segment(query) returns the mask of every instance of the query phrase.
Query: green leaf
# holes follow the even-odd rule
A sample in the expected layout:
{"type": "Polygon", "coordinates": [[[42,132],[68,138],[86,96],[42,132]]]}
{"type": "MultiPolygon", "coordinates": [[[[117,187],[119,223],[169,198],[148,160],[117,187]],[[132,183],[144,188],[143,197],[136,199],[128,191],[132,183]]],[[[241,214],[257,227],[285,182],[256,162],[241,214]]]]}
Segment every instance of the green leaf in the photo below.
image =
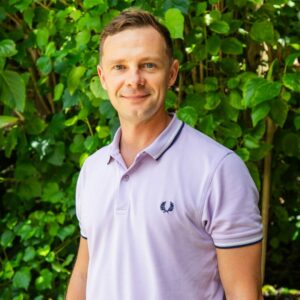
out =
{"type": "Polygon", "coordinates": [[[59,166],[63,165],[65,157],[65,146],[64,142],[57,142],[55,145],[54,151],[53,152],[47,160],[49,163],[55,166],[59,166]]]}
{"type": "Polygon", "coordinates": [[[229,54],[238,55],[243,53],[243,46],[241,42],[235,38],[231,37],[232,38],[227,38],[223,40],[222,40],[221,44],[221,48],[224,53],[229,54]]]}
{"type": "Polygon", "coordinates": [[[226,58],[222,58],[221,63],[221,67],[224,72],[231,76],[234,76],[235,74],[240,72],[240,68],[241,68],[239,63],[236,59],[232,58],[228,58],[224,57],[226,58]]]}
{"type": "Polygon", "coordinates": [[[90,85],[90,89],[93,94],[96,98],[107,99],[108,99],[108,95],[106,91],[102,86],[98,76],[94,76],[91,80],[90,85]]]}
{"type": "Polygon", "coordinates": [[[69,254],[62,264],[63,267],[65,267],[69,265],[69,264],[73,262],[74,256],[74,254],[69,254]]]}
{"type": "Polygon", "coordinates": [[[238,91],[234,90],[230,92],[229,97],[229,104],[233,107],[239,110],[241,110],[245,109],[245,104],[242,98],[242,97],[238,91]]]}
{"type": "Polygon", "coordinates": [[[23,14],[24,20],[29,27],[31,30],[32,28],[32,23],[34,15],[34,9],[32,7],[28,7],[24,12],[23,14]]]}
{"type": "Polygon", "coordinates": [[[64,89],[64,85],[63,83],[59,83],[55,86],[54,91],[54,101],[58,101],[61,97],[63,93],[64,89]]]}
{"type": "Polygon", "coordinates": [[[10,57],[16,54],[17,52],[15,42],[13,40],[5,39],[0,42],[0,57],[10,57]]]}
{"type": "Polygon", "coordinates": [[[37,253],[39,256],[43,256],[43,257],[47,256],[51,249],[49,245],[46,245],[37,249],[37,253]]]}
{"type": "Polygon", "coordinates": [[[73,67],[68,77],[67,84],[68,89],[71,96],[73,95],[75,91],[78,87],[79,86],[81,77],[83,76],[86,70],[86,68],[82,66],[77,66],[79,67],[73,67]]]}
{"type": "Polygon", "coordinates": [[[260,145],[258,140],[254,137],[248,134],[246,134],[243,139],[244,139],[244,144],[246,147],[246,148],[250,149],[254,149],[259,148],[260,145]]]}
{"type": "Polygon", "coordinates": [[[247,107],[253,107],[261,103],[272,99],[278,96],[280,92],[281,88],[281,84],[278,82],[274,82],[261,78],[254,78],[249,80],[244,84],[243,89],[243,97],[245,101],[247,107]]]}
{"type": "Polygon", "coordinates": [[[84,147],[84,140],[85,140],[83,136],[81,135],[76,135],[74,138],[73,142],[70,146],[70,151],[73,153],[80,153],[84,152],[85,148],[84,147]]]}
{"type": "Polygon", "coordinates": [[[80,93],[75,92],[72,96],[67,89],[65,89],[62,97],[63,103],[63,107],[64,109],[72,107],[80,103],[81,98],[80,97],[80,93]]]}
{"type": "Polygon", "coordinates": [[[236,153],[242,160],[246,162],[247,161],[248,161],[250,157],[250,153],[248,149],[246,148],[239,148],[235,151],[236,153]]]}
{"type": "Polygon", "coordinates": [[[213,55],[217,55],[220,49],[221,44],[221,40],[219,36],[215,34],[213,35],[207,39],[207,43],[206,44],[208,53],[212,54],[213,55]]]}
{"type": "Polygon", "coordinates": [[[211,137],[214,137],[214,131],[217,125],[212,114],[209,114],[207,115],[201,119],[200,124],[201,131],[211,137]]]}
{"type": "Polygon", "coordinates": [[[98,145],[98,138],[95,136],[89,136],[85,139],[84,143],[85,149],[90,152],[91,152],[95,151],[98,145]]]}
{"type": "Polygon", "coordinates": [[[42,290],[51,289],[52,287],[53,275],[52,271],[51,273],[48,269],[43,269],[40,274],[40,275],[35,281],[35,286],[37,290],[42,290]]]}
{"type": "Polygon", "coordinates": [[[204,106],[205,109],[208,110],[213,110],[217,108],[221,102],[221,100],[219,94],[216,92],[208,92],[206,96],[206,102],[204,106]]]}
{"type": "Polygon", "coordinates": [[[36,33],[36,40],[38,47],[42,49],[43,48],[48,44],[49,34],[49,33],[48,29],[44,27],[44,28],[37,29],[35,33],[36,33]]]}
{"type": "Polygon", "coordinates": [[[165,14],[165,24],[166,26],[169,30],[172,38],[174,39],[179,38],[183,39],[184,21],[184,17],[179,9],[175,8],[171,8],[167,10],[165,14]]]}
{"type": "Polygon", "coordinates": [[[96,129],[98,136],[98,138],[103,139],[110,136],[110,130],[108,126],[97,126],[96,129]]]}
{"type": "Polygon", "coordinates": [[[18,137],[19,133],[18,128],[15,127],[11,129],[7,136],[5,140],[5,156],[9,158],[11,156],[12,152],[15,148],[17,144],[18,140],[18,137]]]}
{"type": "Polygon", "coordinates": [[[240,80],[236,77],[232,77],[234,78],[230,78],[227,82],[227,85],[229,89],[235,89],[239,86],[240,80]]]}
{"type": "Polygon", "coordinates": [[[177,95],[172,90],[168,90],[166,96],[165,104],[165,108],[166,110],[170,109],[174,109],[176,104],[177,95]]]}
{"type": "Polygon", "coordinates": [[[96,6],[101,5],[103,5],[105,2],[102,0],[84,0],[83,3],[84,8],[89,9],[96,6]]]}
{"type": "Polygon", "coordinates": [[[36,63],[39,70],[43,75],[48,75],[52,70],[52,66],[51,59],[49,57],[45,56],[42,56],[37,59],[36,63]]]}
{"type": "Polygon", "coordinates": [[[30,239],[35,234],[36,230],[36,228],[32,227],[29,221],[24,223],[18,228],[17,232],[17,236],[18,235],[20,236],[22,241],[25,241],[30,239]]]}
{"type": "Polygon", "coordinates": [[[299,134],[293,133],[286,133],[281,140],[281,147],[285,155],[289,156],[290,157],[295,157],[299,156],[300,152],[300,139],[299,134]]]}
{"type": "Polygon", "coordinates": [[[291,90],[296,92],[300,92],[300,72],[295,72],[297,73],[288,73],[284,74],[283,79],[282,77],[283,83],[283,85],[291,90]]]}
{"type": "Polygon", "coordinates": [[[234,0],[234,4],[238,6],[238,7],[242,7],[245,6],[248,1],[246,0],[234,0]]]}
{"type": "Polygon", "coordinates": [[[196,125],[198,118],[198,114],[194,107],[189,106],[185,106],[185,107],[179,109],[177,113],[178,118],[180,119],[189,125],[193,127],[196,125]]]}
{"type": "Polygon", "coordinates": [[[105,116],[106,118],[111,119],[116,115],[116,112],[112,105],[110,101],[102,101],[100,104],[99,110],[101,114],[105,116]]]}
{"type": "Polygon", "coordinates": [[[33,115],[29,117],[31,118],[26,119],[25,126],[26,132],[31,135],[37,135],[41,133],[46,129],[47,125],[44,119],[43,119],[36,115],[33,115]]]}
{"type": "MultiPolygon", "coordinates": [[[[175,8],[179,9],[182,13],[187,14],[189,9],[190,1],[188,0],[165,0],[161,3],[163,3],[163,11],[165,11],[171,8],[175,8]]],[[[132,0],[128,0],[130,1],[132,0]]]]}
{"type": "Polygon", "coordinates": [[[220,134],[225,137],[239,138],[242,134],[242,132],[241,127],[237,124],[233,122],[226,121],[220,126],[217,129],[220,134]]]}
{"type": "Polygon", "coordinates": [[[19,289],[28,289],[31,279],[31,273],[29,268],[27,267],[23,267],[18,271],[16,272],[13,278],[13,287],[19,289]]]}
{"type": "Polygon", "coordinates": [[[268,114],[270,110],[270,105],[267,103],[262,103],[252,108],[251,115],[252,122],[254,127],[258,124],[259,121],[265,118],[268,114]]]}
{"type": "Polygon", "coordinates": [[[3,270],[4,271],[2,277],[1,275],[1,279],[6,279],[10,280],[13,276],[14,275],[14,271],[12,265],[10,261],[7,260],[3,262],[4,266],[2,270],[1,271],[3,270]]]}
{"type": "Polygon", "coordinates": [[[45,51],[45,56],[46,56],[50,57],[55,56],[56,51],[56,47],[54,42],[52,40],[51,42],[47,44],[45,51]]]}
{"type": "Polygon", "coordinates": [[[287,66],[292,66],[298,61],[296,60],[300,58],[300,52],[295,52],[297,53],[293,53],[287,56],[285,60],[286,67],[287,66]]]}
{"type": "Polygon", "coordinates": [[[282,128],[284,125],[288,114],[289,108],[287,103],[279,99],[274,99],[271,103],[271,113],[270,115],[273,121],[282,128]]]}
{"type": "Polygon", "coordinates": [[[17,123],[18,122],[18,118],[10,116],[0,116],[0,129],[8,126],[11,126],[17,123]]]}
{"type": "Polygon", "coordinates": [[[218,88],[218,79],[215,77],[206,77],[204,80],[204,91],[207,92],[216,91],[218,88]]]}
{"type": "Polygon", "coordinates": [[[257,164],[251,162],[247,162],[247,166],[251,175],[251,176],[253,179],[255,183],[258,190],[260,191],[261,187],[261,183],[260,172],[258,168],[257,164]]]}
{"type": "Polygon", "coordinates": [[[89,30],[85,30],[78,32],[75,39],[76,41],[77,48],[83,45],[85,45],[90,41],[91,35],[89,30]]]}
{"type": "Polygon", "coordinates": [[[7,230],[5,231],[1,234],[1,236],[0,243],[3,248],[11,247],[15,236],[13,232],[11,230],[7,230]]]}
{"type": "Polygon", "coordinates": [[[60,191],[58,183],[54,182],[50,182],[46,184],[45,185],[42,194],[42,199],[47,202],[53,203],[57,203],[63,201],[64,201],[64,194],[60,191]]]}
{"type": "Polygon", "coordinates": [[[23,258],[24,261],[27,262],[31,260],[33,260],[33,257],[34,259],[36,253],[35,249],[31,246],[28,246],[25,250],[25,252],[23,258]]]}
{"type": "Polygon", "coordinates": [[[220,34],[225,34],[229,33],[230,27],[227,22],[223,21],[216,21],[212,22],[209,26],[209,27],[212,31],[217,33],[220,34]]]}
{"type": "Polygon", "coordinates": [[[300,129],[300,116],[296,116],[294,119],[294,125],[297,131],[298,130],[300,129]]]}
{"type": "Polygon", "coordinates": [[[23,78],[17,73],[13,71],[2,71],[4,72],[0,72],[0,101],[5,104],[11,108],[18,110],[19,112],[23,112],[25,107],[25,84],[23,78]]]}
{"type": "MultiPolygon", "coordinates": [[[[101,30],[102,30],[101,23],[101,19],[98,14],[98,13],[93,16],[90,14],[86,12],[85,13],[79,20],[77,24],[78,30],[88,29],[91,30],[98,32],[101,30]]],[[[105,9],[105,7],[103,6],[101,7],[105,9]]],[[[101,8],[99,5],[99,9],[101,8]]]]}
{"type": "Polygon", "coordinates": [[[250,159],[254,161],[259,161],[263,159],[271,150],[273,147],[273,146],[266,143],[261,143],[259,147],[260,148],[251,149],[250,155],[250,159]]]}
{"type": "Polygon", "coordinates": [[[75,231],[76,230],[76,226],[72,224],[71,224],[69,225],[68,225],[62,228],[58,234],[58,236],[62,241],[66,239],[67,237],[72,235],[75,231]]]}
{"type": "Polygon", "coordinates": [[[272,43],[274,39],[274,33],[273,24],[269,21],[256,21],[252,26],[250,32],[250,36],[253,40],[261,43],[262,42],[272,43]]]}
{"type": "Polygon", "coordinates": [[[64,122],[64,123],[66,127],[72,126],[77,123],[78,119],[78,116],[76,115],[72,117],[64,122]]]}
{"type": "Polygon", "coordinates": [[[209,16],[212,21],[212,22],[221,20],[222,15],[220,11],[216,9],[214,9],[210,11],[209,16]]]}
{"type": "Polygon", "coordinates": [[[23,199],[24,200],[28,200],[33,198],[37,198],[41,196],[41,182],[38,180],[34,178],[28,178],[18,186],[17,190],[19,197],[23,199]]]}
{"type": "Polygon", "coordinates": [[[265,79],[270,80],[272,80],[274,76],[274,72],[275,73],[275,77],[279,71],[279,63],[277,58],[273,60],[270,66],[267,74],[267,78],[265,79]]]}
{"type": "Polygon", "coordinates": [[[197,3],[196,11],[196,15],[198,16],[204,13],[205,13],[205,12],[207,8],[207,3],[205,2],[199,2],[201,3],[197,3]]]}

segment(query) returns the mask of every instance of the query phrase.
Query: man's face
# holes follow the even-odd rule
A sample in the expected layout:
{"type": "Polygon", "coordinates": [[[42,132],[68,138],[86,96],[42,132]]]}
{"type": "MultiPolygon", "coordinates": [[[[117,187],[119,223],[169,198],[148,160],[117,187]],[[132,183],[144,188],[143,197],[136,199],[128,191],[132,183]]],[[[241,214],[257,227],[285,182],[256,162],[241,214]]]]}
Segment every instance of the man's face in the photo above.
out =
{"type": "Polygon", "coordinates": [[[131,124],[140,124],[160,117],[165,114],[164,107],[165,96],[168,87],[175,83],[178,70],[178,60],[171,61],[167,54],[166,48],[166,44],[162,36],[153,27],[144,27],[125,30],[112,36],[108,36],[104,42],[101,63],[97,70],[103,87],[107,90],[111,103],[117,111],[121,122],[128,122],[131,124]]]}

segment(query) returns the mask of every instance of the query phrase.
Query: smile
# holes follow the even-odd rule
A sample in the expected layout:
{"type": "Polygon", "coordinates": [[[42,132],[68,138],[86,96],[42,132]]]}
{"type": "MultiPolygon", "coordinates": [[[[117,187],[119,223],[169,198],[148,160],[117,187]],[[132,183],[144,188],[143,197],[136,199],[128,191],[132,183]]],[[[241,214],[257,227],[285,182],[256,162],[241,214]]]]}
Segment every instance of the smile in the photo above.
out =
{"type": "Polygon", "coordinates": [[[151,94],[134,94],[132,95],[121,95],[121,98],[136,100],[142,99],[147,97],[151,94]]]}

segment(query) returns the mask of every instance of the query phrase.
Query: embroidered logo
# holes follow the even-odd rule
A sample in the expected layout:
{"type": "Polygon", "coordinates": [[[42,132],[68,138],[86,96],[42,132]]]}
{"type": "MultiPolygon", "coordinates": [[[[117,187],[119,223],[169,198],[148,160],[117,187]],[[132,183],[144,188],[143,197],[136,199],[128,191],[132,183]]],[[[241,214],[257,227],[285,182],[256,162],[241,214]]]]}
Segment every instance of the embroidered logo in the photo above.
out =
{"type": "Polygon", "coordinates": [[[174,210],[174,204],[173,202],[169,202],[168,207],[167,206],[167,202],[165,201],[161,203],[160,208],[164,213],[168,213],[174,210]]]}

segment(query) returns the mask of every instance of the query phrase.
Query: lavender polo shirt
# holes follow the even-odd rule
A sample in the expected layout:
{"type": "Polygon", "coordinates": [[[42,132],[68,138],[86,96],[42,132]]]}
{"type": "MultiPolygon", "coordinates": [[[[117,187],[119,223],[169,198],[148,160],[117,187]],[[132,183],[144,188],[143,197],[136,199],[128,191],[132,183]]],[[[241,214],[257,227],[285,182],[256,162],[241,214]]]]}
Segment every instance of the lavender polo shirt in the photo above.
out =
{"type": "Polygon", "coordinates": [[[111,145],[102,148],[87,159],[81,171],[78,181],[76,207],[82,235],[88,240],[89,262],[87,288],[87,300],[197,300],[205,299],[222,300],[224,293],[217,268],[216,247],[225,248],[238,247],[258,242],[262,239],[261,220],[257,205],[258,193],[246,167],[235,153],[180,121],[174,116],[170,124],[156,139],[151,145],[139,153],[131,167],[126,167],[119,151],[120,129],[116,134],[111,145]]]}

